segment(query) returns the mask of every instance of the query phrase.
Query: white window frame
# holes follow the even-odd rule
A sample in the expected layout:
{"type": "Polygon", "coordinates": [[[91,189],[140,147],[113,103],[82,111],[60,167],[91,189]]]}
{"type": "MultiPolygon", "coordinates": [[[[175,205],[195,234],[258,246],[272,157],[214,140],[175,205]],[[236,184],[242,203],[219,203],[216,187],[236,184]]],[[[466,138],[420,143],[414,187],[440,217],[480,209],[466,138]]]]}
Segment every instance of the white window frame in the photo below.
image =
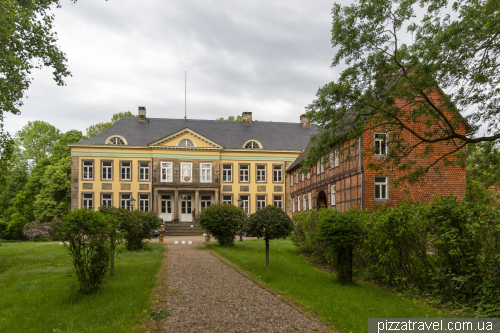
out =
{"type": "Polygon", "coordinates": [[[374,179],[374,197],[375,201],[388,201],[389,199],[389,177],[381,176],[375,176],[374,179]],[[377,198],[377,187],[381,187],[379,189],[380,198],[377,198]],[[385,178],[382,182],[381,178],[385,178]],[[384,185],[385,187],[385,192],[384,189],[384,185]]]}
{"type": "Polygon", "coordinates": [[[303,200],[303,209],[304,211],[307,210],[307,205],[306,194],[304,193],[302,198],[303,200]]]}
{"type": "Polygon", "coordinates": [[[292,213],[295,213],[295,202],[296,202],[295,198],[296,197],[292,198],[292,213]]]}
{"type": "Polygon", "coordinates": [[[300,193],[297,197],[297,203],[298,201],[297,207],[297,211],[300,212],[301,210],[301,196],[300,193]]]}
{"type": "Polygon", "coordinates": [[[339,166],[340,158],[339,159],[340,151],[339,147],[335,147],[334,150],[330,152],[329,157],[329,166],[330,168],[337,167],[339,166]]]}
{"type": "Polygon", "coordinates": [[[310,191],[308,194],[308,205],[309,209],[312,209],[312,194],[310,191]]]}
{"type": "Polygon", "coordinates": [[[112,206],[112,194],[106,193],[102,194],[101,195],[101,206],[112,206]],[[110,197],[105,199],[104,196],[110,196],[110,197]]]}
{"type": "Polygon", "coordinates": [[[307,174],[307,179],[310,179],[311,174],[310,170],[307,174]]]}
{"type": "Polygon", "coordinates": [[[124,194],[120,195],[120,206],[118,207],[130,210],[131,208],[130,204],[130,200],[132,196],[129,194],[124,194]],[[128,195],[128,198],[124,198],[127,197],[128,195]]]}
{"type": "Polygon", "coordinates": [[[93,193],[82,193],[82,208],[93,209],[94,207],[94,197],[93,193]]]}
{"type": "Polygon", "coordinates": [[[320,161],[321,162],[320,165],[320,173],[324,173],[325,171],[325,157],[322,157],[320,161]]]}
{"type": "Polygon", "coordinates": [[[296,176],[295,174],[296,178],[296,183],[299,184],[299,174],[297,170],[296,172],[296,176]]]}
{"type": "Polygon", "coordinates": [[[131,180],[132,162],[120,162],[120,179],[123,180],[131,180]],[[129,166],[125,166],[122,164],[127,163],[129,164],[129,166]],[[125,171],[125,176],[128,176],[128,178],[124,177],[124,169],[125,171]],[[127,175],[127,171],[128,169],[128,173],[127,175]]]}
{"type": "Polygon", "coordinates": [[[239,182],[249,182],[250,165],[240,165],[239,168],[239,182]],[[246,180],[244,180],[244,179],[246,175],[246,180]]]}
{"type": "Polygon", "coordinates": [[[336,204],[336,184],[332,184],[331,187],[331,206],[335,206],[336,204]]]}
{"type": "Polygon", "coordinates": [[[180,163],[181,173],[180,181],[186,183],[192,183],[193,179],[192,170],[192,163],[185,162],[181,162],[183,163],[180,163]],[[189,180],[185,180],[185,178],[189,178],[189,180]]]}
{"type": "Polygon", "coordinates": [[[266,182],[267,165],[256,165],[256,182],[261,182],[259,183],[266,182]],[[263,166],[263,170],[262,168],[263,166]]]}
{"type": "Polygon", "coordinates": [[[273,205],[276,207],[283,209],[283,196],[281,195],[273,195],[273,205]]]}
{"type": "Polygon", "coordinates": [[[222,166],[222,182],[232,182],[232,169],[233,165],[231,164],[227,164],[222,166]],[[230,168],[225,168],[228,167],[230,168]]]}
{"type": "Polygon", "coordinates": [[[250,204],[249,206],[250,199],[250,195],[242,195],[240,197],[242,201],[242,208],[244,212],[248,215],[250,215],[250,204]],[[246,198],[246,199],[243,198],[247,197],[246,198]]]}
{"type": "Polygon", "coordinates": [[[140,162],[139,160],[138,164],[139,168],[139,180],[144,181],[150,181],[149,162],[140,162]],[[146,164],[146,166],[143,165],[146,164]],[[146,176],[148,177],[143,177],[146,176]]]}
{"type": "Polygon", "coordinates": [[[101,172],[102,180],[112,180],[112,168],[113,162],[109,161],[102,161],[101,164],[101,172]],[[105,167],[104,163],[108,163],[111,165],[106,165],[105,167]]]}
{"type": "Polygon", "coordinates": [[[388,156],[389,140],[389,134],[387,133],[377,132],[375,133],[374,134],[374,155],[378,157],[388,156]],[[378,138],[378,136],[383,136],[386,138],[378,138]],[[385,141],[385,145],[383,144],[385,141]]]}
{"type": "Polygon", "coordinates": [[[232,195],[222,195],[222,202],[225,204],[232,204],[232,195]],[[230,200],[225,199],[227,196],[229,199],[230,200]]]}
{"type": "Polygon", "coordinates": [[[267,199],[268,198],[264,195],[258,195],[256,199],[257,203],[256,204],[256,209],[258,210],[266,207],[267,199]],[[258,198],[264,198],[263,200],[258,198]]]}
{"type": "Polygon", "coordinates": [[[305,176],[304,173],[301,173],[301,181],[303,182],[305,180],[305,176]]]}
{"type": "Polygon", "coordinates": [[[203,183],[211,183],[212,181],[212,164],[210,163],[200,163],[200,182],[203,183]]]}
{"type": "Polygon", "coordinates": [[[149,195],[147,194],[139,194],[139,210],[145,212],[149,212],[149,195]]]}
{"type": "MultiPolygon", "coordinates": [[[[278,183],[282,183],[283,181],[283,166],[281,165],[273,165],[273,182],[278,183]]],[[[293,180],[292,178],[292,184],[290,185],[293,185],[293,180]]]]}
{"type": "Polygon", "coordinates": [[[161,162],[161,182],[172,182],[173,180],[173,166],[172,162],[161,162]]]}
{"type": "Polygon", "coordinates": [[[87,180],[91,180],[95,177],[93,177],[94,173],[94,165],[93,161],[83,161],[82,166],[82,179],[87,180]]]}

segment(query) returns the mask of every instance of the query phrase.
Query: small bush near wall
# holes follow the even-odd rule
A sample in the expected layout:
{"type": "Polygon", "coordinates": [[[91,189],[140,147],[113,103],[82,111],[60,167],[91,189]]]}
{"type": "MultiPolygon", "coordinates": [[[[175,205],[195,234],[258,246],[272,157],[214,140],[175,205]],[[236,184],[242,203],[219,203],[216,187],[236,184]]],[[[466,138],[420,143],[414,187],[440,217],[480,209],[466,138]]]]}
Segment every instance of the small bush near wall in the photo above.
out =
{"type": "MultiPolygon", "coordinates": [[[[404,203],[392,209],[384,208],[371,214],[359,215],[359,220],[366,228],[366,234],[358,246],[353,248],[353,263],[354,273],[360,277],[397,290],[407,292],[415,291],[444,303],[461,308],[475,310],[478,316],[500,317],[500,227],[500,205],[491,201],[469,200],[458,202],[454,198],[446,197],[427,204],[404,203]]],[[[334,213],[324,213],[320,212],[303,212],[294,216],[296,227],[293,237],[293,241],[301,251],[310,254],[323,261],[329,251],[335,251],[335,241],[326,246],[325,239],[320,236],[323,225],[334,213]]],[[[353,214],[353,212],[340,213],[336,212],[339,216],[353,214]]]]}
{"type": "Polygon", "coordinates": [[[242,209],[236,206],[228,204],[215,204],[206,208],[200,213],[199,218],[200,226],[206,230],[218,241],[220,246],[234,246],[234,237],[241,228],[246,220],[247,216],[242,209]]]}

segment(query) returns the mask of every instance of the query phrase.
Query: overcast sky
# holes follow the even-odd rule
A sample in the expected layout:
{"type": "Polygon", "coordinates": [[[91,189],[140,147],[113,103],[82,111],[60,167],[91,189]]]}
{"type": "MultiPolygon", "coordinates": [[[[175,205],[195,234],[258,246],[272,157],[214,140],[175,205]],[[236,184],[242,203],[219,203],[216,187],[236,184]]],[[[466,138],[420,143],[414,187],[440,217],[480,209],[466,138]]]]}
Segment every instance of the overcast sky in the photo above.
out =
{"type": "Polygon", "coordinates": [[[184,78],[187,70],[187,117],[191,119],[212,119],[240,114],[244,111],[253,112],[254,119],[270,121],[298,122],[300,114],[313,99],[318,88],[334,79],[341,70],[330,67],[334,53],[330,41],[332,0],[276,0],[270,1],[188,0],[153,1],[149,0],[79,0],[75,5],[68,0],[61,0],[62,8],[54,10],[58,44],[66,54],[72,77],[68,78],[64,87],[57,86],[53,80],[50,68],[34,72],[32,84],[21,108],[21,115],[6,115],[5,129],[13,134],[29,121],[42,120],[54,125],[63,132],[73,129],[84,131],[91,124],[109,120],[114,113],[125,111],[136,113],[138,106],[147,106],[147,117],[184,118],[184,78]]]}

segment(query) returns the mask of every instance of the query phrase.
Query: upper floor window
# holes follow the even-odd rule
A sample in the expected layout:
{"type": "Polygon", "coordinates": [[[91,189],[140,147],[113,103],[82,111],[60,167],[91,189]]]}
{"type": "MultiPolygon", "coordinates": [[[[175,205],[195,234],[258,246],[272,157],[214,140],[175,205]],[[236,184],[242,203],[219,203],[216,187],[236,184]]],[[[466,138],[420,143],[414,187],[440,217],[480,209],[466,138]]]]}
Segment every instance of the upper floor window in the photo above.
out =
{"type": "Polygon", "coordinates": [[[121,180],[131,180],[131,162],[121,162],[121,180]]]}
{"type": "Polygon", "coordinates": [[[308,205],[309,209],[312,209],[312,195],[310,191],[308,194],[308,205]]]}
{"type": "Polygon", "coordinates": [[[113,137],[109,137],[106,141],[106,144],[117,145],[124,145],[126,144],[125,139],[119,136],[111,136],[113,137]]]}
{"type": "Polygon", "coordinates": [[[232,182],[232,165],[223,165],[222,176],[222,181],[225,182],[232,182]]]}
{"type": "Polygon", "coordinates": [[[374,184],[375,200],[388,200],[388,177],[381,177],[377,176],[376,175],[374,184]]]}
{"type": "Polygon", "coordinates": [[[303,210],[307,210],[307,207],[306,194],[303,194],[303,198],[302,196],[303,202],[303,210]]]}
{"type": "Polygon", "coordinates": [[[192,163],[181,163],[181,182],[192,182],[192,163]]]}
{"type": "Polygon", "coordinates": [[[91,161],[83,161],[83,179],[93,179],[93,162],[91,161]]]}
{"type": "Polygon", "coordinates": [[[311,172],[309,171],[307,174],[307,179],[310,179],[311,172]]]}
{"type": "Polygon", "coordinates": [[[340,158],[339,159],[340,152],[338,147],[331,151],[330,153],[329,160],[329,164],[330,168],[336,167],[339,166],[339,162],[340,158]]]}
{"type": "Polygon", "coordinates": [[[201,163],[201,173],[200,182],[205,183],[210,183],[211,181],[211,163],[201,163]]]}
{"type": "Polygon", "coordinates": [[[249,182],[249,165],[240,165],[240,182],[249,182]]]}
{"type": "Polygon", "coordinates": [[[179,142],[178,146],[183,147],[193,147],[195,146],[193,142],[189,139],[184,139],[179,142]]]}
{"type": "Polygon", "coordinates": [[[388,134],[386,133],[375,133],[374,136],[374,155],[379,156],[384,156],[388,154],[388,134]]]}
{"type": "Polygon", "coordinates": [[[149,163],[147,162],[139,162],[139,180],[144,180],[148,181],[149,179],[149,163]]]}
{"type": "Polygon", "coordinates": [[[161,182],[172,182],[172,162],[161,162],[161,182]]]}
{"type": "MultiPolygon", "coordinates": [[[[273,168],[273,181],[276,182],[282,182],[282,166],[280,165],[274,165],[273,168]]],[[[293,185],[293,181],[292,179],[292,184],[290,185],[293,185]]]]}
{"type": "Polygon", "coordinates": [[[266,182],[266,165],[257,165],[256,169],[257,175],[257,182],[266,182]]]}
{"type": "Polygon", "coordinates": [[[250,141],[245,144],[244,148],[248,148],[253,149],[260,148],[260,146],[257,142],[253,141],[250,141]]]}
{"type": "Polygon", "coordinates": [[[102,162],[102,180],[112,180],[112,162],[108,161],[106,162],[102,162]]]}
{"type": "Polygon", "coordinates": [[[296,176],[295,174],[296,178],[296,183],[299,184],[299,174],[297,170],[296,172],[296,176]]]}

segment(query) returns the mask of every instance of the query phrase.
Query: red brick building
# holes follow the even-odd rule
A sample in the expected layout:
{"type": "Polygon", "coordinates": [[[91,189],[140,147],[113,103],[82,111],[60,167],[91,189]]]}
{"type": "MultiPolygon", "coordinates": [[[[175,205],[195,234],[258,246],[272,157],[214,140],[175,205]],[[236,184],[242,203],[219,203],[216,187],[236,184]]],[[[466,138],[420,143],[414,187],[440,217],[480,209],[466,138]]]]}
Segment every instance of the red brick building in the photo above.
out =
{"type": "MultiPolygon", "coordinates": [[[[342,143],[331,151],[325,158],[324,162],[312,167],[309,173],[305,175],[299,172],[302,160],[306,157],[311,144],[310,142],[298,158],[287,168],[291,181],[291,211],[286,211],[290,214],[325,206],[344,211],[352,207],[363,209],[374,210],[379,205],[386,205],[392,207],[408,199],[421,202],[429,201],[438,196],[453,195],[462,199],[466,191],[466,170],[464,165],[445,166],[442,161],[431,167],[425,176],[424,180],[411,185],[407,182],[403,182],[395,189],[393,182],[404,174],[392,165],[378,172],[367,167],[371,163],[377,164],[387,157],[391,143],[389,136],[395,133],[367,127],[359,139],[342,143]]],[[[408,171],[412,171],[419,167],[428,167],[439,157],[452,151],[460,143],[452,141],[432,144],[432,149],[426,153],[426,148],[430,144],[423,143],[408,131],[400,130],[397,136],[408,144],[422,143],[405,158],[407,162],[414,162],[413,166],[408,171]]],[[[411,125],[413,129],[419,133],[430,130],[420,122],[411,125]]],[[[459,131],[465,134],[467,130],[467,122],[461,121],[459,131]]],[[[411,112],[403,101],[397,101],[398,106],[403,110],[411,112]]],[[[442,98],[442,92],[438,90],[430,95],[434,99],[442,98]]],[[[308,123],[307,118],[303,115],[303,122],[308,123]]]]}

